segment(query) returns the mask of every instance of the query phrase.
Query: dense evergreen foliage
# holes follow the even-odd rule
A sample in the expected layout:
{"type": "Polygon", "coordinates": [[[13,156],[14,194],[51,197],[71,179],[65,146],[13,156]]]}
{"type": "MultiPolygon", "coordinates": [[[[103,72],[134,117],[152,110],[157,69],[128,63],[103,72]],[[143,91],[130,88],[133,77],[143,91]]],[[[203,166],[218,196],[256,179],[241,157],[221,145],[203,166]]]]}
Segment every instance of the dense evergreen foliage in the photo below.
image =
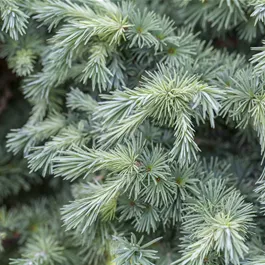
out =
{"type": "MultiPolygon", "coordinates": [[[[141,0],[130,1],[108,0],[0,0],[0,55],[17,79],[8,86],[17,91],[12,100],[6,84],[1,87],[0,102],[0,264],[23,265],[203,265],[265,265],[265,172],[263,162],[265,155],[265,34],[265,0],[141,0]]],[[[4,81],[7,72],[0,75],[4,81]]]]}

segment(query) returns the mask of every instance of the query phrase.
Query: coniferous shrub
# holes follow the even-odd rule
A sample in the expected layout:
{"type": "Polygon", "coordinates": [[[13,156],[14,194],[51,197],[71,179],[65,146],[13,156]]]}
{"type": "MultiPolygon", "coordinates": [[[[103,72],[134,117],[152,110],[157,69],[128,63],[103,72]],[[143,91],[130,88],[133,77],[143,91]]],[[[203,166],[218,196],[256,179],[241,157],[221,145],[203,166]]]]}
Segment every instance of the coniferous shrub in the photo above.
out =
{"type": "MultiPolygon", "coordinates": [[[[171,265],[265,265],[265,220],[264,216],[265,186],[263,163],[265,154],[265,0],[140,0],[0,0],[1,27],[0,36],[0,55],[17,79],[11,85],[19,99],[10,101],[7,87],[3,85],[0,97],[0,202],[0,264],[23,265],[171,265]]],[[[4,81],[7,71],[0,74],[4,81]]]]}

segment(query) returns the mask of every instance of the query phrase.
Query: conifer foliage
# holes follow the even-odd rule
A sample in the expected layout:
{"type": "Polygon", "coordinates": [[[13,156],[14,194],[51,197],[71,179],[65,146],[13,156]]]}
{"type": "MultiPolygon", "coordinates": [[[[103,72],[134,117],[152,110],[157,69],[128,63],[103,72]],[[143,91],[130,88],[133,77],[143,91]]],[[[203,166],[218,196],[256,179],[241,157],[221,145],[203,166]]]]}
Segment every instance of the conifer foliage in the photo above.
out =
{"type": "MultiPolygon", "coordinates": [[[[265,265],[264,237],[265,172],[263,164],[265,156],[265,41],[265,0],[259,0],[76,0],[0,0],[0,55],[18,79],[17,85],[31,109],[24,126],[17,122],[1,142],[0,155],[0,258],[4,265],[171,265],[265,265]]],[[[7,127],[7,120],[1,127],[7,127]]]]}

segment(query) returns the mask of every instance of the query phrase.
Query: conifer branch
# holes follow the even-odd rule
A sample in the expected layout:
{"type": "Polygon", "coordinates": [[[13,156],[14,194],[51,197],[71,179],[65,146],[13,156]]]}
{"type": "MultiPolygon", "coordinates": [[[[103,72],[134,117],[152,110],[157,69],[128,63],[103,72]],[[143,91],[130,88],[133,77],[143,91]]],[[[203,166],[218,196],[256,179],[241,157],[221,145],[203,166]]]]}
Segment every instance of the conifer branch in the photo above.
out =
{"type": "Polygon", "coordinates": [[[135,264],[154,265],[153,261],[159,258],[156,255],[157,251],[153,250],[147,249],[148,248],[160,240],[161,240],[161,238],[157,238],[151,241],[146,244],[142,245],[143,237],[137,242],[136,236],[132,233],[130,241],[128,240],[124,237],[114,237],[113,240],[115,240],[116,245],[113,250],[113,254],[116,258],[112,261],[116,264],[119,265],[128,265],[132,263],[135,264]]]}
{"type": "Polygon", "coordinates": [[[52,235],[47,235],[45,230],[41,230],[38,234],[34,235],[27,243],[22,254],[23,258],[21,259],[12,259],[10,264],[15,265],[19,265],[44,264],[42,263],[51,264],[57,263],[62,265],[65,261],[65,257],[63,255],[63,249],[58,243],[56,239],[52,235]]]}
{"type": "Polygon", "coordinates": [[[184,249],[182,258],[175,262],[174,264],[203,264],[205,260],[212,251],[224,253],[224,258],[226,265],[230,262],[236,264],[240,264],[240,259],[243,259],[248,250],[248,248],[245,242],[248,230],[253,224],[252,221],[254,214],[252,205],[245,203],[242,196],[236,191],[232,189],[227,189],[222,181],[216,180],[210,180],[204,187],[200,186],[201,192],[197,199],[186,204],[186,212],[184,225],[183,227],[185,235],[183,238],[183,245],[184,249]],[[196,228],[196,229],[192,231],[191,227],[196,228]]]}
{"type": "Polygon", "coordinates": [[[192,158],[196,157],[195,152],[199,150],[194,140],[193,126],[191,122],[191,115],[199,115],[194,109],[202,108],[202,115],[196,118],[203,120],[209,117],[213,126],[214,124],[214,115],[218,112],[219,106],[218,100],[221,96],[219,91],[213,87],[207,85],[200,82],[196,76],[188,76],[187,73],[172,71],[168,67],[161,66],[158,71],[154,73],[148,72],[141,85],[132,91],[128,89],[123,92],[115,92],[110,96],[103,96],[104,99],[108,99],[108,101],[102,103],[97,110],[96,118],[104,117],[104,113],[108,113],[108,118],[103,120],[103,124],[106,128],[106,133],[104,133],[100,140],[103,143],[111,144],[125,136],[134,133],[137,128],[149,117],[162,125],[166,125],[175,128],[175,137],[177,138],[175,148],[171,152],[172,157],[177,157],[180,155],[179,161],[185,162],[190,162],[192,158]],[[184,146],[180,148],[180,144],[184,146]]]}
{"type": "Polygon", "coordinates": [[[15,129],[7,135],[8,140],[7,145],[8,150],[14,152],[12,153],[16,154],[23,149],[26,155],[30,148],[40,142],[54,135],[61,129],[65,126],[65,119],[63,115],[59,114],[55,114],[50,116],[45,120],[35,125],[26,124],[23,128],[19,129],[15,129]]]}
{"type": "Polygon", "coordinates": [[[21,9],[21,1],[7,0],[2,0],[0,1],[0,5],[1,19],[3,20],[2,31],[3,31],[9,34],[12,39],[18,40],[19,35],[25,35],[28,22],[28,20],[29,16],[21,9]]]}

